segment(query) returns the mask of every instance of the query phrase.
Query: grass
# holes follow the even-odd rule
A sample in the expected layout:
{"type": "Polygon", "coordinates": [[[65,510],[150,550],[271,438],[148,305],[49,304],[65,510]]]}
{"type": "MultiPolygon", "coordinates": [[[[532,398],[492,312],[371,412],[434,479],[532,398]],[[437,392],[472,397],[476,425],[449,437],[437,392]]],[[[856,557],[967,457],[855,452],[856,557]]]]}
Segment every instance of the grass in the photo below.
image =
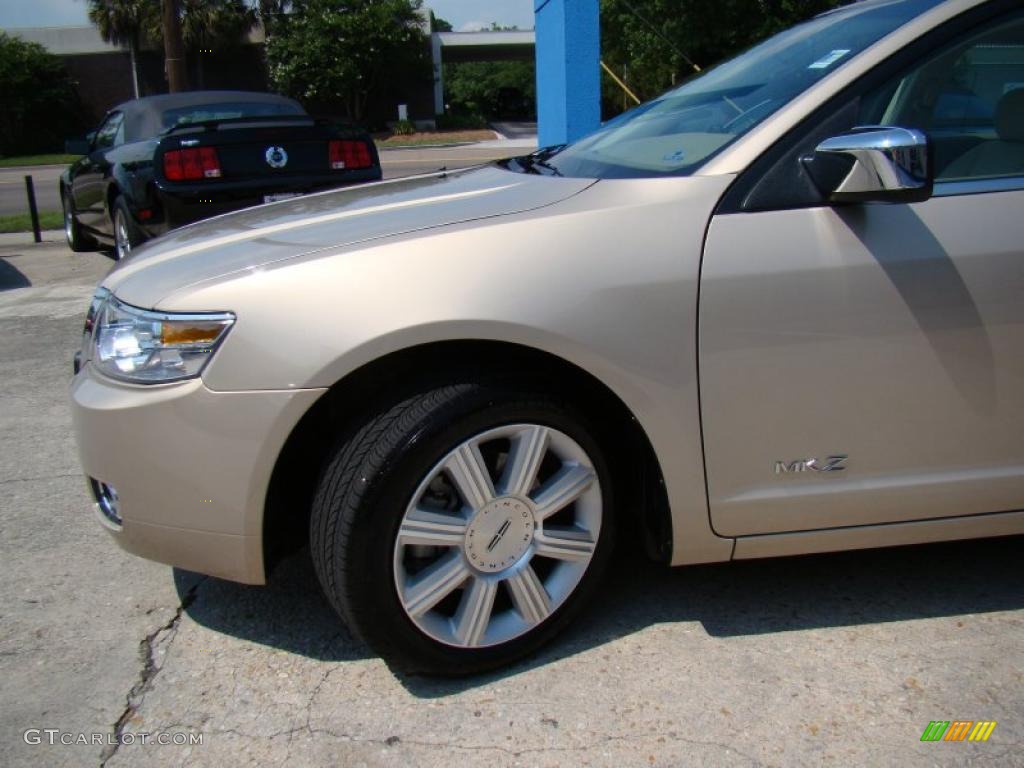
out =
{"type": "MultiPolygon", "coordinates": [[[[32,232],[31,220],[28,213],[15,215],[0,216],[0,233],[32,232]]],[[[63,225],[63,214],[59,211],[47,211],[39,213],[40,229],[45,230],[61,229],[63,225]]]]}
{"type": "Polygon", "coordinates": [[[409,147],[483,141],[496,139],[496,134],[490,130],[479,130],[440,131],[420,132],[404,135],[391,135],[383,138],[375,137],[375,142],[379,148],[384,149],[402,147],[409,147]]]}
{"type": "Polygon", "coordinates": [[[58,154],[44,154],[42,155],[16,156],[10,157],[0,157],[0,168],[21,167],[48,165],[68,165],[79,159],[80,155],[58,154]]]}

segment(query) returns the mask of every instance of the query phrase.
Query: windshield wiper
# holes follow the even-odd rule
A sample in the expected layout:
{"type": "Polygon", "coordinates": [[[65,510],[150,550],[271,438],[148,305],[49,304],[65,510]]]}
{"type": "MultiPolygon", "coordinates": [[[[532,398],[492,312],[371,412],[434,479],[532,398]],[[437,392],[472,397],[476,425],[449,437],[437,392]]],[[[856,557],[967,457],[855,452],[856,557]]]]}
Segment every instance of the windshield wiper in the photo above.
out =
{"type": "Polygon", "coordinates": [[[547,161],[567,146],[566,143],[543,148],[531,154],[507,159],[498,162],[505,168],[523,173],[530,173],[542,175],[562,176],[561,172],[547,161]],[[518,170],[511,167],[513,163],[518,166],[518,170]]]}

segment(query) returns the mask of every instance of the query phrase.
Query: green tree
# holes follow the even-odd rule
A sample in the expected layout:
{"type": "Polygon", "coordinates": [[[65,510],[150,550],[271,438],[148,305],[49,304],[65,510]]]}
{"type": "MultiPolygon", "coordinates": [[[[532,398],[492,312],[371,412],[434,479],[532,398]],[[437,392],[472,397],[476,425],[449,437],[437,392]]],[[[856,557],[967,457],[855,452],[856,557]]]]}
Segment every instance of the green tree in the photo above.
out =
{"type": "Polygon", "coordinates": [[[436,16],[432,11],[429,12],[430,18],[430,32],[449,32],[453,31],[453,27],[451,23],[444,19],[436,16]]]}
{"type": "Polygon", "coordinates": [[[201,89],[205,85],[204,58],[211,52],[223,53],[237,47],[257,23],[259,16],[257,11],[241,0],[181,0],[182,16],[182,35],[186,50],[196,57],[198,79],[197,86],[201,89]]]}
{"type": "MultiPolygon", "coordinates": [[[[535,60],[479,62],[474,61],[445,64],[444,77],[446,100],[456,115],[491,119],[502,118],[534,118],[536,110],[536,72],[535,60]]],[[[519,31],[517,26],[502,26],[492,21],[490,31],[519,31]]]]}
{"type": "Polygon", "coordinates": [[[154,42],[154,33],[158,34],[155,40],[159,40],[158,32],[160,27],[160,0],[89,0],[88,18],[98,29],[104,41],[128,47],[130,56],[133,79],[133,94],[137,99],[140,94],[137,54],[144,42],[154,42]]]}
{"type": "Polygon", "coordinates": [[[469,115],[478,115],[485,118],[527,118],[535,116],[536,92],[535,61],[462,62],[445,64],[444,77],[445,97],[454,114],[469,115]]]}
{"type": "Polygon", "coordinates": [[[391,82],[400,82],[402,78],[429,76],[428,52],[420,14],[421,0],[294,0],[291,14],[268,39],[267,52],[271,81],[278,90],[306,102],[340,103],[351,120],[365,121],[369,100],[391,82]]]}
{"type": "Polygon", "coordinates": [[[83,125],[76,87],[60,58],[49,53],[40,45],[0,31],[0,91],[4,99],[4,107],[0,112],[0,155],[27,154],[60,150],[63,146],[63,140],[81,130],[83,125]]]}
{"type": "Polygon", "coordinates": [[[291,5],[291,0],[258,0],[257,9],[257,13],[267,35],[271,35],[277,29],[279,25],[285,23],[287,19],[286,14],[290,11],[291,5]]]}
{"type": "MultiPolygon", "coordinates": [[[[850,0],[601,0],[602,59],[643,100],[653,98],[701,69],[706,69],[792,24],[845,3],[850,0]]],[[[621,90],[605,78],[605,101],[622,107],[621,90]]]]}
{"type": "MultiPolygon", "coordinates": [[[[287,10],[289,0],[261,0],[258,10],[245,0],[180,0],[182,35],[186,51],[196,58],[198,66],[198,87],[202,88],[204,77],[203,58],[210,51],[229,51],[243,41],[244,37],[256,24],[266,8],[266,18],[277,18],[287,10]]],[[[132,58],[133,92],[137,99],[140,95],[137,53],[143,46],[161,47],[163,43],[161,0],[89,0],[89,17],[105,41],[127,47],[132,58]]]]}

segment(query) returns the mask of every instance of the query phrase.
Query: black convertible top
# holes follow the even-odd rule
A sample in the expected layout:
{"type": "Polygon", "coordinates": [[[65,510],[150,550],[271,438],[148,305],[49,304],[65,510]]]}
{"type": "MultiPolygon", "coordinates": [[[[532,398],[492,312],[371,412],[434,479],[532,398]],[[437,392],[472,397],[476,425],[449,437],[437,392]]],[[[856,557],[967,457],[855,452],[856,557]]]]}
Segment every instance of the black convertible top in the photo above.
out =
{"type": "Polygon", "coordinates": [[[285,108],[284,114],[305,114],[303,108],[294,100],[275,94],[261,92],[218,90],[185,92],[144,97],[117,105],[110,111],[124,113],[125,141],[134,141],[158,135],[169,127],[164,123],[163,114],[168,110],[223,103],[275,104],[285,108]]]}

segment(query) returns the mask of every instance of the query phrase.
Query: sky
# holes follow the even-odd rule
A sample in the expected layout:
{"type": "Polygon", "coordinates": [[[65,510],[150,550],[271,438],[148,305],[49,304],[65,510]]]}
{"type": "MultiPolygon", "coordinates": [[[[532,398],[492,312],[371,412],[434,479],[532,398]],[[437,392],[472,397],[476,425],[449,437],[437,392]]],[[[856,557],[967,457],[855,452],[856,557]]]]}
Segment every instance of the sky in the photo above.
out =
{"type": "MultiPolygon", "coordinates": [[[[533,0],[425,0],[424,5],[433,9],[435,15],[448,20],[456,31],[470,31],[489,27],[492,22],[505,26],[517,26],[523,29],[533,28],[533,0]]],[[[6,28],[57,26],[78,26],[89,25],[86,14],[87,4],[85,0],[0,0],[0,29],[6,28]]]]}

